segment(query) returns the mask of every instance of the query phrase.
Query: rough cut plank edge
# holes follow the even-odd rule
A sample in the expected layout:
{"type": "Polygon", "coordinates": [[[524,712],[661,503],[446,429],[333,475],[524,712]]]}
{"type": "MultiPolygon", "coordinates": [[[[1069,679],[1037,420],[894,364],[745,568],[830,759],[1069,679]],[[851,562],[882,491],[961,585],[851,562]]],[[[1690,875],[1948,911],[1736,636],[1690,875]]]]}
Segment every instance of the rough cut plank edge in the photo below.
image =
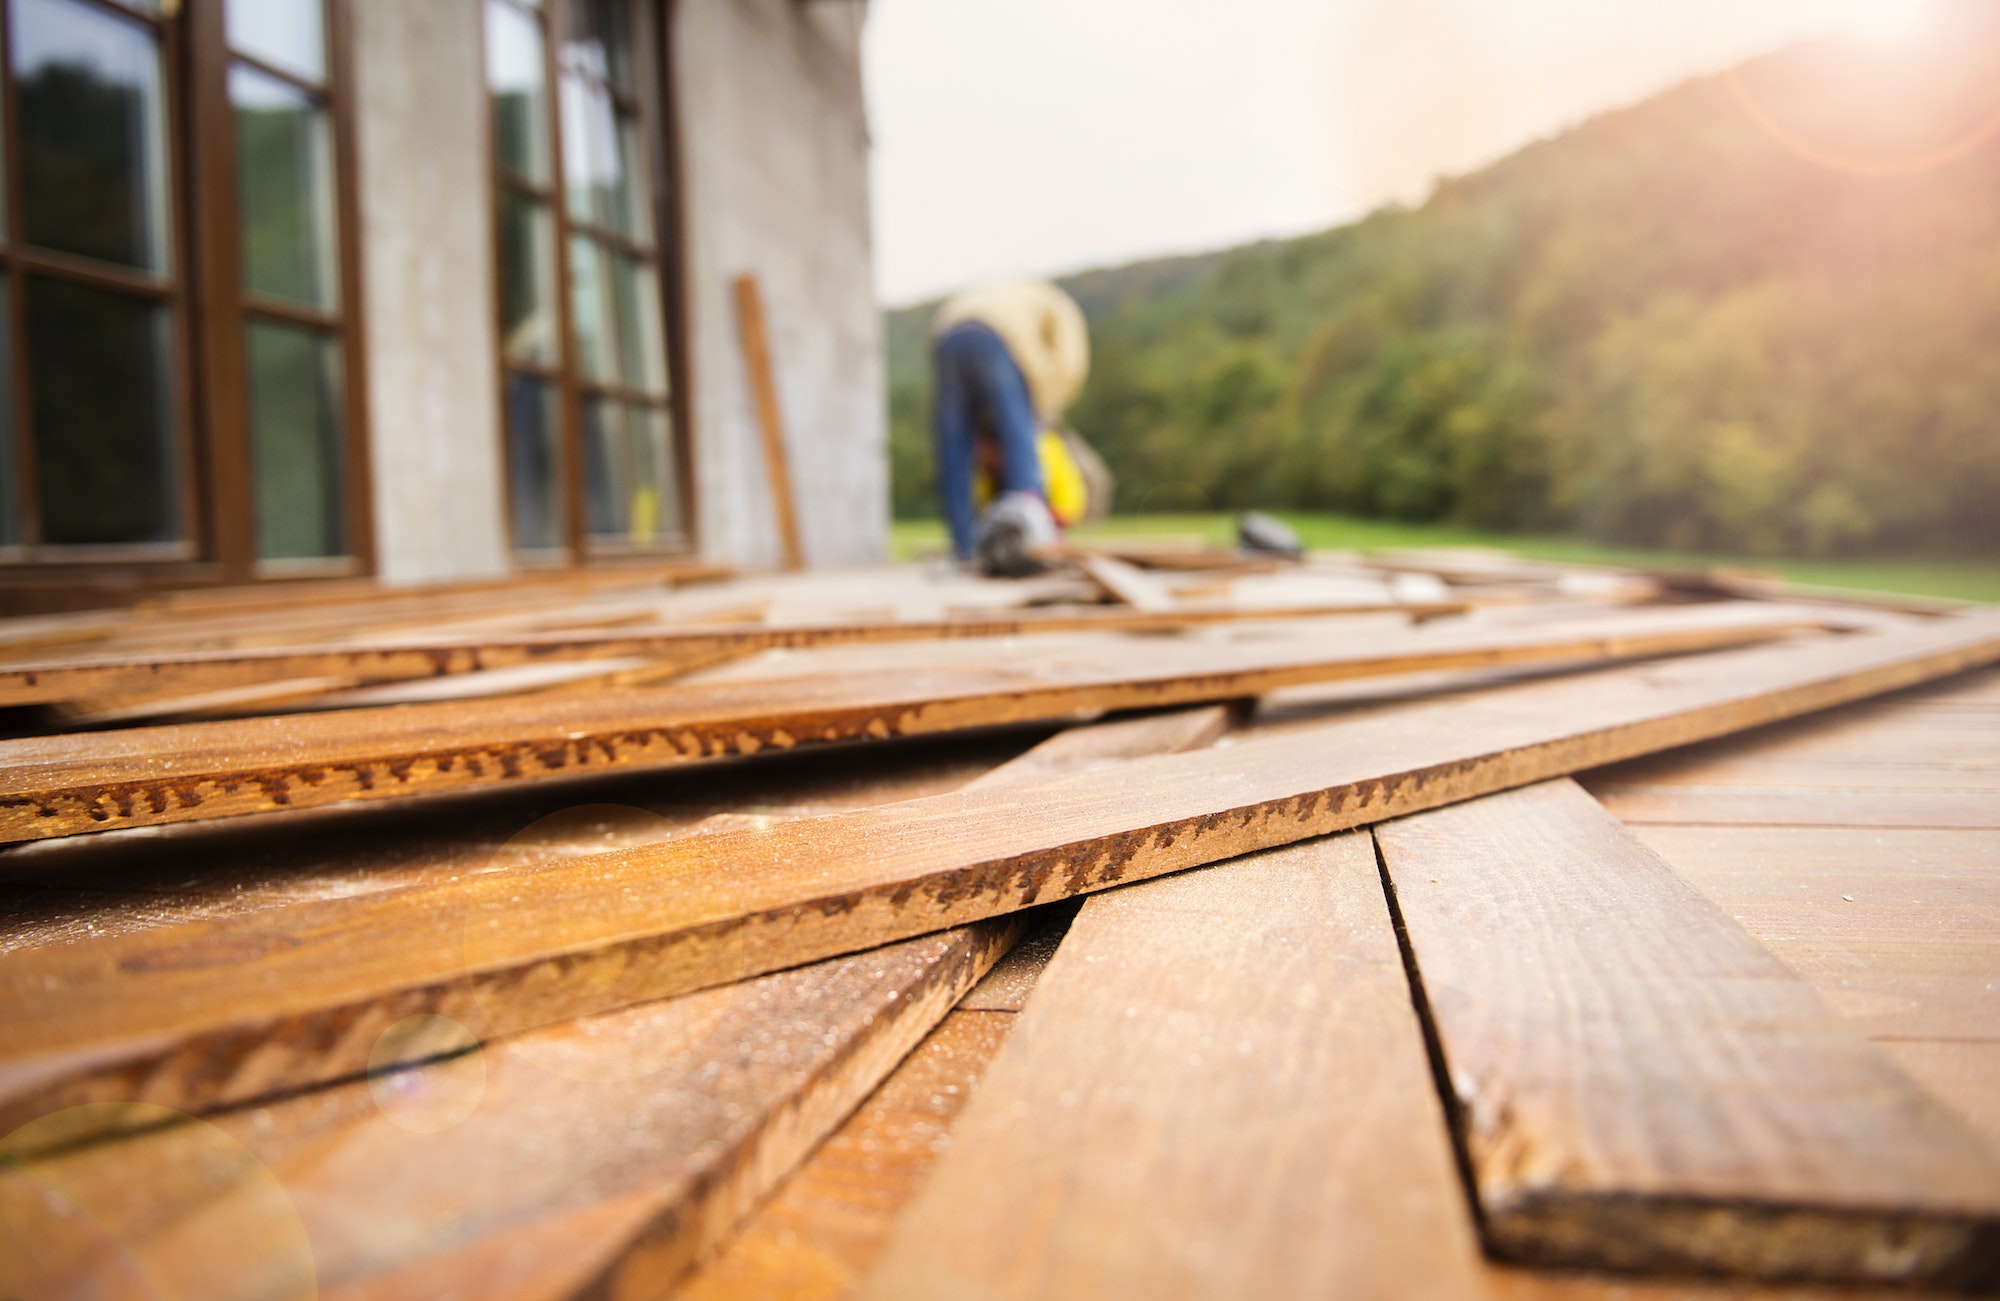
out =
{"type": "Polygon", "coordinates": [[[1964,1122],[1913,1084],[1858,1031],[1846,1031],[1800,979],[1570,780],[1553,781],[1390,822],[1375,828],[1377,861],[1459,1158],[1489,1252],[1528,1265],[1723,1275],[1773,1282],[1894,1283],[1987,1290],[2000,1283],[2000,1166],[1964,1122]]]}
{"type": "Polygon", "coordinates": [[[1902,1285],[1985,1295],[2000,1291],[2000,1231],[1991,1223],[1923,1213],[1898,1214],[1833,1208],[1753,1205],[1702,1200],[1631,1196],[1582,1199],[1538,1195],[1522,1199],[1506,1216],[1483,1219],[1484,1241],[1494,1256],[1526,1264],[1593,1268],[1616,1272],[1750,1278],[1766,1282],[1857,1282],[1902,1285]]]}
{"type": "MultiPolygon", "coordinates": [[[[1120,798],[1107,807],[1099,784],[1063,778],[913,800],[866,812],[806,818],[765,831],[710,835],[645,851],[574,859],[536,878],[543,906],[565,915],[559,939],[530,930],[495,949],[405,947],[446,965],[412,970],[391,989],[327,989],[316,967],[307,1007],[282,970],[287,962],[315,961],[311,944],[257,951],[255,974],[221,959],[198,971],[161,970],[150,989],[184,999],[169,1010],[147,1003],[141,1022],[111,1030],[107,1018],[132,1019],[139,1005],[103,997],[104,960],[143,969],[147,955],[110,944],[79,947],[76,971],[52,971],[48,954],[33,954],[33,972],[8,973],[0,961],[0,1013],[15,1030],[0,1063],[0,1119],[104,1097],[144,1097],[164,1051],[175,1075],[201,1080],[214,1063],[244,1063],[272,1036],[337,1045],[370,1025],[425,1011],[484,1021],[487,1009],[558,975],[571,996],[541,1024],[716,985],[1096,890],[1396,817],[1794,716],[2000,660],[2000,617],[1964,616],[1904,632],[1860,635],[1801,648],[1767,648],[1492,692],[1482,697],[1242,743],[1229,750],[1137,760],[1111,770],[1120,798]],[[834,856],[819,879],[802,888],[791,871],[753,881],[741,868],[805,845],[834,856]],[[575,911],[622,884],[628,895],[613,928],[575,911]],[[1459,733],[1482,708],[1490,736],[1466,753],[1459,733]],[[977,838],[976,850],[952,854],[939,842],[948,827],[977,838]],[[1610,702],[1595,722],[1578,722],[1579,694],[1610,702]],[[1664,700],[1632,700],[1665,675],[1664,700]],[[1765,687],[1739,685],[1761,673],[1765,687]]],[[[398,897],[401,917],[475,916],[485,891],[514,892],[513,884],[474,877],[430,898],[398,897]]],[[[355,936],[343,930],[304,938],[349,945],[355,936]]],[[[220,1082],[213,1103],[238,1102],[220,1082]]]]}

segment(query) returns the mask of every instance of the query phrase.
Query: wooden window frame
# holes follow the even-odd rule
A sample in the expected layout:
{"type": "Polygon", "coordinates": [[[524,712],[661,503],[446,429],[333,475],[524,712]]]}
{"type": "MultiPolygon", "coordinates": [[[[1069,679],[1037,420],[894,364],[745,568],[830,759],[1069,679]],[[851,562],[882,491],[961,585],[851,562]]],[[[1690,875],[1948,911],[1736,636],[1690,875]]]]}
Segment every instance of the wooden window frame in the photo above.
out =
{"type": "MultiPolygon", "coordinates": [[[[541,186],[500,166],[490,90],[487,86],[485,147],[494,248],[491,277],[504,515],[510,558],[521,569],[648,562],[698,553],[698,523],[686,344],[685,253],[673,35],[679,0],[658,4],[623,0],[650,31],[635,30],[633,57],[647,61],[657,103],[605,86],[619,107],[638,116],[645,145],[654,236],[650,251],[619,232],[574,219],[569,212],[563,154],[561,35],[566,30],[570,0],[498,0],[541,26],[549,182],[541,186]],[[664,409],[670,422],[680,538],[647,545],[622,545],[589,536],[583,434],[583,402],[593,396],[664,409]],[[659,292],[667,384],[666,401],[627,387],[583,379],[580,372],[571,290],[570,241],[574,232],[651,266],[659,292]],[[498,236],[500,194],[508,189],[548,206],[553,244],[551,291],[556,309],[560,356],[554,364],[511,362],[506,355],[503,254],[498,236]],[[563,476],[564,546],[558,551],[523,550],[517,543],[513,510],[514,456],[508,426],[508,377],[516,371],[552,385],[556,392],[558,439],[563,476]]],[[[486,2],[481,0],[481,43],[486,49],[486,2]]]]}
{"type": "Polygon", "coordinates": [[[32,390],[21,271],[122,291],[142,290],[172,304],[174,347],[171,375],[182,539],[168,544],[0,548],[0,609],[78,604],[118,592],[374,573],[376,565],[368,420],[350,0],[326,0],[326,81],[321,87],[227,47],[224,0],[160,3],[157,14],[119,0],[74,0],[151,26],[160,33],[166,120],[165,193],[170,228],[171,271],[163,277],[24,246],[19,228],[24,199],[17,91],[11,65],[13,5],[4,0],[0,61],[4,61],[4,182],[9,221],[0,246],[0,266],[8,271],[16,453],[24,534],[32,537],[40,506],[35,489],[32,390]],[[339,345],[345,556],[259,562],[248,403],[247,324],[254,316],[324,329],[339,345]],[[337,309],[330,312],[244,293],[234,118],[228,92],[229,68],[239,61],[324,103],[329,125],[337,309]]]}

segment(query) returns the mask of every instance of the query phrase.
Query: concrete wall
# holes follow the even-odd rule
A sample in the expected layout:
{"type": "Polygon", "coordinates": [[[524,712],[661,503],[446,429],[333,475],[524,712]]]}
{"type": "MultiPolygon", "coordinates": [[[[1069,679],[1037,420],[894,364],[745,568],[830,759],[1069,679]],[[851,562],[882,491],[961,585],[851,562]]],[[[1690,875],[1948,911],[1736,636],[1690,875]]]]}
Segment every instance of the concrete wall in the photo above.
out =
{"type": "Polygon", "coordinates": [[[868,174],[868,138],[858,50],[865,0],[679,0],[675,44],[688,277],[689,355],[700,541],[706,556],[751,565],[774,563],[780,555],[767,474],[738,342],[730,283],[737,274],[754,271],[761,282],[806,557],[820,567],[882,558],[886,551],[889,510],[886,395],[881,320],[874,301],[868,174]]]}
{"type": "Polygon", "coordinates": [[[420,582],[505,573],[510,565],[505,529],[494,328],[492,218],[479,0],[353,0],[360,216],[362,225],[370,436],[379,571],[388,582],[420,582]]]}

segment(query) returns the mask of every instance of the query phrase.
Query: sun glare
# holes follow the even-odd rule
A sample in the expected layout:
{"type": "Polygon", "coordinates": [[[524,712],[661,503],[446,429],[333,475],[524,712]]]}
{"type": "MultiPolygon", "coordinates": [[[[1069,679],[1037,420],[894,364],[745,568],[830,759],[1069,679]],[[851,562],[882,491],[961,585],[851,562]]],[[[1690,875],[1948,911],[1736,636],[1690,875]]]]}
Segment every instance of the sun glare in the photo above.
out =
{"type": "Polygon", "coordinates": [[[1933,30],[1937,16],[1937,0],[1837,0],[1841,28],[1855,37],[1882,44],[1903,44],[1920,40],[1933,30]]]}

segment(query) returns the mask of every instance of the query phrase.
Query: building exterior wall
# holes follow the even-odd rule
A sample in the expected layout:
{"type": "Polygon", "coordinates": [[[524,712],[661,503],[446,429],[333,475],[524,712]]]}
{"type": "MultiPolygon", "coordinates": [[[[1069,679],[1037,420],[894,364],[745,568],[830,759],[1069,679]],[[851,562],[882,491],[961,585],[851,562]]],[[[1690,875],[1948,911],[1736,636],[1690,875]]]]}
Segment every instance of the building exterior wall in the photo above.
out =
{"type": "Polygon", "coordinates": [[[860,563],[886,555],[889,508],[886,394],[881,320],[875,304],[868,182],[868,134],[859,67],[864,0],[678,0],[674,43],[684,224],[689,372],[700,545],[707,557],[748,565],[775,564],[779,546],[766,466],[739,342],[730,282],[745,271],[757,275],[762,290],[805,556],[815,566],[860,563]]]}
{"type": "MultiPolygon", "coordinates": [[[[755,567],[777,563],[779,545],[760,433],[739,346],[731,280],[750,271],[761,281],[805,553],[812,565],[855,564],[885,555],[889,514],[886,400],[881,322],[874,302],[865,116],[858,56],[864,0],[679,0],[673,42],[684,248],[686,348],[698,547],[704,557],[755,567]]],[[[379,573],[392,584],[502,574],[510,568],[496,359],[492,199],[479,0],[353,0],[369,430],[379,573]]]]}
{"type": "Polygon", "coordinates": [[[504,574],[511,565],[505,531],[495,332],[493,225],[479,0],[353,0],[360,216],[363,234],[364,320],[369,394],[368,417],[379,572],[391,584],[504,574]]]}

